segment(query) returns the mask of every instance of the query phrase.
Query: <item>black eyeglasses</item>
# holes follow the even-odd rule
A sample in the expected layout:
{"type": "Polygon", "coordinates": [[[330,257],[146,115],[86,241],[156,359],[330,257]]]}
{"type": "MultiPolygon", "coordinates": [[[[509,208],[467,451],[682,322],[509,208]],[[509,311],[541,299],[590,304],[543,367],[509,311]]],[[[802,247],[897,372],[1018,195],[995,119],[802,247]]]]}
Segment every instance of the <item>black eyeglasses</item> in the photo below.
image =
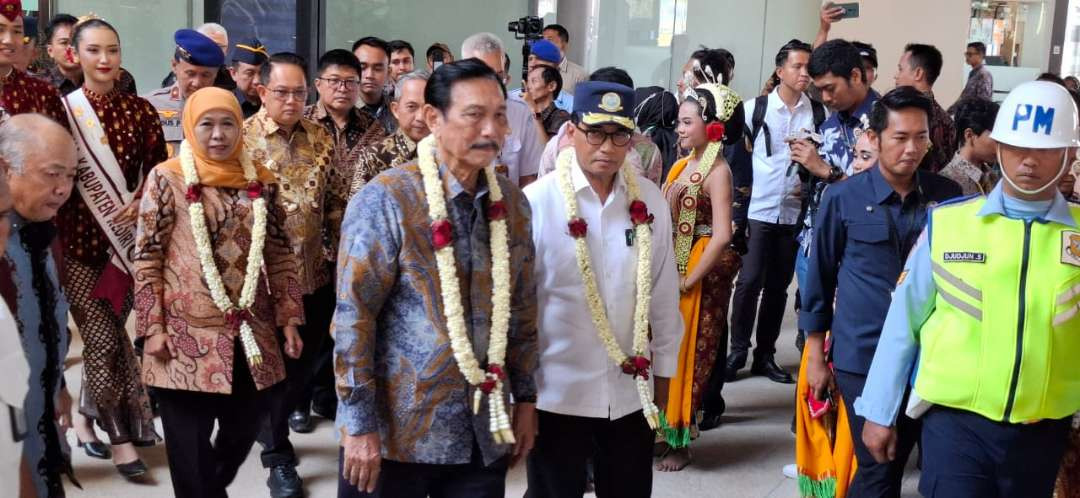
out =
{"type": "Polygon", "coordinates": [[[577,129],[585,134],[587,143],[596,146],[602,145],[609,137],[615,146],[622,147],[627,145],[632,139],[633,133],[628,130],[620,130],[609,133],[597,128],[584,128],[576,126],[577,129]]]}
{"type": "Polygon", "coordinates": [[[330,88],[343,88],[347,90],[351,90],[356,88],[361,81],[354,79],[320,78],[322,77],[316,79],[323,81],[328,84],[330,88]]]}

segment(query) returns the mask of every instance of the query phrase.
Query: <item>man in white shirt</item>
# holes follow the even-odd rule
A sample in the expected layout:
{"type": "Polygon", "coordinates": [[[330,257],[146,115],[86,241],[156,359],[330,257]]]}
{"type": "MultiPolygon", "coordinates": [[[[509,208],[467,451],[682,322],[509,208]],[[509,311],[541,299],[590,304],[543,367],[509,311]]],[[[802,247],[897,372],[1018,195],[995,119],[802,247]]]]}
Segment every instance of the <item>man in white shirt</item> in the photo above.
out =
{"type": "Polygon", "coordinates": [[[558,67],[562,76],[564,84],[564,92],[571,96],[575,95],[575,88],[578,83],[588,80],[589,74],[582,66],[570,61],[566,55],[570,40],[568,30],[564,27],[558,24],[552,24],[545,27],[542,32],[543,38],[557,46],[561,55],[561,61],[558,62],[558,67]]]}
{"type": "MultiPolygon", "coordinates": [[[[533,122],[534,118],[533,113],[522,100],[507,100],[507,119],[511,130],[496,160],[496,171],[506,176],[523,188],[536,179],[544,144],[540,140],[539,133],[533,122]]],[[[500,39],[492,33],[477,33],[467,38],[462,44],[462,59],[476,58],[481,60],[497,73],[501,81],[506,81],[507,72],[504,63],[505,50],[500,39]]]]}
{"type": "Polygon", "coordinates": [[[734,290],[731,320],[731,347],[726,366],[726,381],[734,381],[737,373],[746,364],[755,322],[757,317],[757,340],[751,371],[753,375],[763,375],[778,383],[795,383],[791,376],[774,362],[775,344],[779,335],[787,299],[787,290],[793,277],[797,247],[798,221],[801,209],[801,187],[797,168],[793,168],[787,139],[801,131],[815,132],[825,114],[824,107],[811,101],[805,92],[810,82],[807,66],[812,46],[794,39],[782,47],[776,57],[775,90],[766,96],[746,101],[744,107],[746,129],[751,131],[753,143],[753,184],[748,214],[749,226],[748,253],[743,256],[743,264],[734,290]]]}
{"type": "Polygon", "coordinates": [[[562,152],[555,172],[524,189],[531,205],[538,307],[539,368],[537,372],[539,437],[528,459],[528,496],[535,498],[582,496],[585,489],[586,459],[594,460],[596,490],[600,496],[646,497],[651,495],[653,431],[647,417],[656,414],[654,400],[666,400],[669,380],[675,373],[684,324],[678,309],[678,278],[674,259],[670,209],[658,187],[624,164],[633,134],[634,89],[609,82],[586,82],[579,85],[569,134],[574,146],[562,152]],[[638,316],[638,271],[647,276],[649,304],[638,316]],[[583,278],[577,246],[583,244],[586,264],[592,270],[583,278]],[[649,247],[648,262],[638,261],[638,249],[649,247]],[[586,280],[595,280],[596,295],[590,296],[586,280]],[[612,349],[618,350],[621,360],[612,360],[612,349]],[[611,331],[606,344],[600,331],[611,331]],[[599,303],[592,314],[589,302],[599,303]]]}

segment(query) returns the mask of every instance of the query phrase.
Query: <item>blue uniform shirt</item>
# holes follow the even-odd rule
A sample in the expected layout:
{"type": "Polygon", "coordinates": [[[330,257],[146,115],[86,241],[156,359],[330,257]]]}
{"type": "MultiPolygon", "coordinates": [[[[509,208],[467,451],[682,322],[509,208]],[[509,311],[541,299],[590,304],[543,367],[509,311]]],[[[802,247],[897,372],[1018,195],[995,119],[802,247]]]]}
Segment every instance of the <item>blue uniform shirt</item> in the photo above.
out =
{"type": "MultiPolygon", "coordinates": [[[[885,320],[877,350],[862,395],[854,403],[855,413],[880,426],[891,426],[895,421],[917,357],[919,331],[934,309],[936,289],[932,276],[931,256],[928,235],[924,231],[905,266],[906,276],[895,292],[885,320]]],[[[1016,219],[1040,219],[1077,227],[1064,198],[1057,194],[1048,207],[1044,203],[1023,201],[1004,195],[1000,181],[998,186],[992,190],[978,216],[997,214],[1016,219]]]]}
{"type": "Polygon", "coordinates": [[[834,364],[837,369],[856,374],[865,374],[869,369],[894,287],[902,269],[903,259],[914,244],[926,221],[928,206],[961,195],[961,190],[955,182],[931,173],[918,172],[916,178],[917,188],[903,200],[884,179],[878,167],[874,166],[869,170],[832,185],[825,191],[815,224],[816,228],[808,260],[808,277],[802,296],[799,327],[809,333],[832,331],[834,364]]]}

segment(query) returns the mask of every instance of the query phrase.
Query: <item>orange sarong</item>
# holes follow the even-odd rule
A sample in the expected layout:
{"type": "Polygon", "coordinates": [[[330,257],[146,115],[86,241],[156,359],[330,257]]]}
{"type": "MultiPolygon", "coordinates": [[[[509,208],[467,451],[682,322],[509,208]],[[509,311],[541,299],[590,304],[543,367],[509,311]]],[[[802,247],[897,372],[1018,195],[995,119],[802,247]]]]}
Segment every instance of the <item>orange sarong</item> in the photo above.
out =
{"type": "Polygon", "coordinates": [[[834,393],[836,408],[835,422],[828,424],[829,415],[816,419],[811,418],[807,398],[809,386],[805,373],[805,368],[809,350],[804,348],[797,387],[796,405],[797,407],[796,462],[798,470],[798,484],[800,495],[805,498],[844,498],[855,473],[856,465],[852,435],[849,428],[847,413],[839,393],[834,393]],[[830,432],[834,433],[834,437],[830,437],[830,432]]]}
{"type": "MultiPolygon", "coordinates": [[[[684,335],[681,343],[676,374],[670,379],[669,393],[666,408],[661,414],[661,426],[665,440],[673,449],[689,446],[691,418],[693,411],[692,401],[697,336],[701,312],[701,303],[702,287],[700,282],[680,297],[679,308],[684,321],[684,335]]],[[[698,264],[711,237],[702,236],[692,246],[687,268],[688,273],[698,264]]]]}

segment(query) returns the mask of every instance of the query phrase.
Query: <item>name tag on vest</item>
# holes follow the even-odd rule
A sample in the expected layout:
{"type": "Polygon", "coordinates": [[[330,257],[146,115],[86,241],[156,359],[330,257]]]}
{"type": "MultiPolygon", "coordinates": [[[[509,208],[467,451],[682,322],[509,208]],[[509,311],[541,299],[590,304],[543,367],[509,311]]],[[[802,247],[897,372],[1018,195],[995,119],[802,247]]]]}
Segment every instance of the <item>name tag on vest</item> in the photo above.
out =
{"type": "Polygon", "coordinates": [[[943,258],[945,262],[962,262],[985,263],[986,259],[986,253],[968,252],[945,252],[943,258]]]}
{"type": "Polygon", "coordinates": [[[1080,267],[1080,232],[1072,231],[1064,231],[1062,234],[1062,239],[1061,262],[1067,264],[1080,267]]]}

